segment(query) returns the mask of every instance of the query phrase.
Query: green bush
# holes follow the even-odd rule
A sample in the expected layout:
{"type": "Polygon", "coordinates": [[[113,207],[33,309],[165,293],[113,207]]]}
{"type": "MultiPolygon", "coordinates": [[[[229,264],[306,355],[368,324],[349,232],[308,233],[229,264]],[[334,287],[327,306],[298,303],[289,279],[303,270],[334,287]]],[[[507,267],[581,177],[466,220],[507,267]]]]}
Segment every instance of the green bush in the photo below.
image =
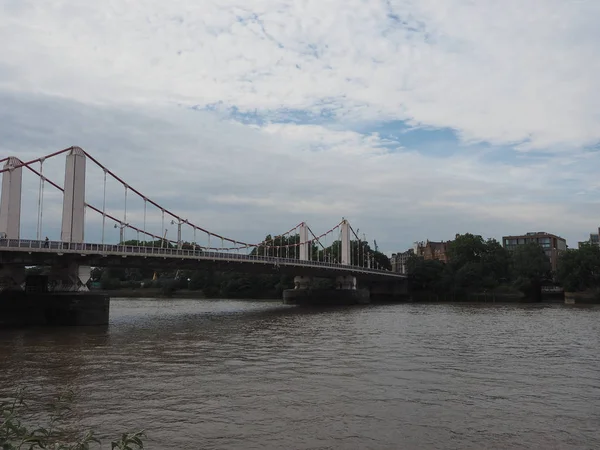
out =
{"type": "MultiPolygon", "coordinates": [[[[70,404],[73,400],[73,393],[69,391],[58,395],[48,406],[50,411],[48,422],[45,426],[33,426],[26,421],[32,412],[29,404],[25,402],[23,390],[19,390],[13,399],[6,401],[0,402],[0,449],[5,450],[34,450],[38,449],[53,450],[90,450],[99,446],[100,442],[91,430],[75,431],[65,429],[60,425],[71,416],[70,404]]],[[[124,433],[116,440],[111,442],[111,450],[137,450],[145,448],[142,439],[146,436],[142,430],[134,433],[124,433]]]]}

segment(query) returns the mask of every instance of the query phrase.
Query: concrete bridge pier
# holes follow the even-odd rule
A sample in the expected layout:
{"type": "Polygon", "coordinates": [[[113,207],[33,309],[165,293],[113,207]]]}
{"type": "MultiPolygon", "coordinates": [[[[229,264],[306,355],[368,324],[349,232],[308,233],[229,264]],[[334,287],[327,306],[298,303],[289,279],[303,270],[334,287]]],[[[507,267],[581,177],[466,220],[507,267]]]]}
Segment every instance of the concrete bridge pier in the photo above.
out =
{"type": "Polygon", "coordinates": [[[369,291],[366,289],[357,289],[357,282],[355,276],[338,276],[335,280],[335,288],[331,289],[317,289],[312,287],[312,277],[304,276],[298,276],[294,278],[295,289],[284,290],[283,295],[283,300],[284,304],[318,307],[338,306],[369,303],[369,291]]]}
{"type": "Polygon", "coordinates": [[[312,284],[313,278],[308,276],[297,276],[295,277],[294,278],[294,289],[297,290],[306,290],[310,289],[312,284]]]}
{"type": "Polygon", "coordinates": [[[100,294],[60,292],[27,292],[3,291],[0,295],[0,328],[43,326],[92,326],[107,325],[109,320],[110,299],[108,295],[100,294]]]}
{"type": "Polygon", "coordinates": [[[25,278],[23,269],[24,289],[1,289],[0,294],[0,328],[39,326],[86,326],[107,325],[109,320],[110,298],[104,294],[96,294],[70,291],[62,291],[58,289],[68,289],[73,287],[68,282],[64,284],[57,284],[47,275],[30,275],[25,278]],[[49,287],[57,290],[49,292],[49,287]]]}
{"type": "Polygon", "coordinates": [[[357,288],[357,282],[356,277],[347,275],[343,276],[340,276],[336,277],[335,282],[336,289],[351,290],[356,290],[357,288]]]}
{"type": "Polygon", "coordinates": [[[91,276],[91,270],[90,266],[81,265],[75,262],[72,262],[63,267],[57,266],[52,267],[48,277],[53,290],[61,292],[88,292],[87,282],[88,282],[91,276]]]}

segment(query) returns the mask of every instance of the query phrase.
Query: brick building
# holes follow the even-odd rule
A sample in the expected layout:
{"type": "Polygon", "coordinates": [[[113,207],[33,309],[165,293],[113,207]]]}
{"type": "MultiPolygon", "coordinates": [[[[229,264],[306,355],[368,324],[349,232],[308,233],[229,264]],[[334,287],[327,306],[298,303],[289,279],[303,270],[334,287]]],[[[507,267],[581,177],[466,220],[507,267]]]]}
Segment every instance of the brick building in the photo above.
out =
{"type": "Polygon", "coordinates": [[[414,251],[416,255],[422,257],[426,260],[438,260],[447,263],[449,259],[448,253],[449,245],[452,241],[439,241],[441,242],[431,241],[428,240],[424,242],[419,242],[415,243],[414,251]]]}
{"type": "Polygon", "coordinates": [[[558,264],[558,258],[561,253],[567,249],[566,240],[559,236],[542,231],[540,232],[529,232],[524,235],[512,236],[504,236],[502,240],[504,248],[510,251],[514,250],[518,246],[533,242],[540,245],[549,259],[551,265],[552,271],[556,271],[558,264]]]}

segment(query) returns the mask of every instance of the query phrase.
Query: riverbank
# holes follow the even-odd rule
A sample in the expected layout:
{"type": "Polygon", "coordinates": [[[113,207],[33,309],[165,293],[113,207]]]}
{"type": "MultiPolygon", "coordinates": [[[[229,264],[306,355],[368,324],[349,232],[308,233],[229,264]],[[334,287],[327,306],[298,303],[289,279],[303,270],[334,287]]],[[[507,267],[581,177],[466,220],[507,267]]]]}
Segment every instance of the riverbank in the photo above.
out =
{"type": "MultiPolygon", "coordinates": [[[[208,296],[201,290],[193,290],[183,289],[168,293],[160,288],[137,288],[133,289],[101,290],[93,290],[92,293],[106,295],[112,298],[132,298],[181,299],[204,299],[208,300],[218,298],[270,301],[282,301],[282,294],[275,291],[262,293],[258,295],[250,295],[252,294],[234,296],[230,295],[215,295],[208,296]]],[[[475,292],[459,297],[439,295],[431,292],[423,291],[417,291],[400,298],[384,301],[377,298],[372,298],[370,303],[402,303],[407,302],[424,303],[437,302],[460,303],[464,302],[471,303],[530,303],[535,302],[519,291],[504,292],[475,292]]],[[[597,299],[588,293],[560,293],[543,293],[541,301],[545,303],[563,303],[567,298],[575,298],[575,303],[600,303],[597,299]]]]}
{"type": "MultiPolygon", "coordinates": [[[[143,289],[127,289],[105,290],[94,290],[91,292],[110,296],[112,298],[146,298],[169,299],[205,299],[209,300],[215,298],[222,298],[219,296],[208,296],[201,290],[190,290],[186,289],[176,290],[167,294],[163,289],[157,288],[145,288],[143,289]]],[[[281,301],[281,294],[273,293],[265,293],[258,296],[245,296],[241,297],[233,296],[227,296],[227,298],[236,299],[245,299],[271,301],[281,301]]]]}
{"type": "Polygon", "coordinates": [[[590,291],[576,292],[565,292],[565,296],[564,296],[566,304],[600,304],[600,296],[598,291],[594,290],[588,290],[590,291]]]}
{"type": "MultiPolygon", "coordinates": [[[[498,291],[490,291],[466,293],[458,297],[451,295],[441,295],[426,291],[418,291],[410,294],[410,301],[421,303],[433,302],[462,303],[540,303],[565,303],[565,293],[561,292],[542,292],[539,302],[527,296],[522,292],[515,290],[510,291],[506,290],[498,291]]],[[[586,303],[593,303],[591,300],[586,303]]]]}

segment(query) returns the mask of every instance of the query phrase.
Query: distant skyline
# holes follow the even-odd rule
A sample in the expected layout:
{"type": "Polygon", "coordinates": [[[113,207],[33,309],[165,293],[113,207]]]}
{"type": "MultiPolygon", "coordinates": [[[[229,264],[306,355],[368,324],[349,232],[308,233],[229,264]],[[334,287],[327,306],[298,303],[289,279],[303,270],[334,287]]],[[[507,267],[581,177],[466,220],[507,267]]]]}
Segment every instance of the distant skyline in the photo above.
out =
{"type": "MultiPolygon", "coordinates": [[[[146,195],[204,227],[240,240],[259,242],[266,233],[279,234],[305,219],[315,231],[325,231],[345,217],[387,253],[405,251],[417,240],[449,240],[465,232],[498,238],[541,230],[564,237],[572,248],[600,226],[600,115],[599,2],[555,0],[506,1],[420,0],[299,2],[266,0],[96,2],[0,0],[0,153],[27,159],[73,145],[81,146],[146,195]]],[[[22,232],[35,236],[35,213],[36,181],[26,175],[22,232]]],[[[44,215],[47,234],[56,233],[61,200],[48,190],[44,215]]],[[[101,204],[100,174],[92,172],[88,180],[88,202],[101,204]]],[[[118,214],[121,192],[109,185],[109,207],[118,214]]],[[[47,173],[62,182],[63,159],[49,164],[47,173]]],[[[88,215],[88,234],[99,236],[99,218],[88,215]]],[[[131,202],[130,220],[140,219],[142,202],[131,202]]],[[[110,229],[111,240],[119,231],[110,229]]]]}

